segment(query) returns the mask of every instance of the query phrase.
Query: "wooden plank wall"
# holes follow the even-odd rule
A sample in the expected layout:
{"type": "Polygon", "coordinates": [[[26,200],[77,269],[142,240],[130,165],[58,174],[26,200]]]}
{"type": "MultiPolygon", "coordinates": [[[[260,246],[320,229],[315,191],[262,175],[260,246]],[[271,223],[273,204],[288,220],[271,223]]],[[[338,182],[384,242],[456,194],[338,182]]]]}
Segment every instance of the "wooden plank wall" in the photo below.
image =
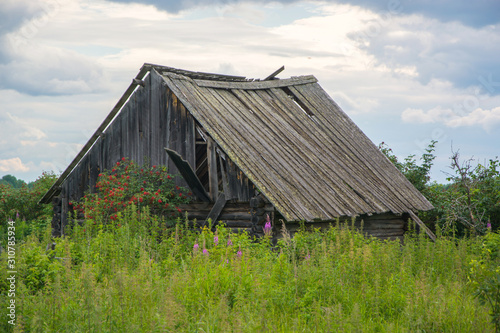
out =
{"type": "MultiPolygon", "coordinates": [[[[162,77],[153,72],[144,79],[145,87],[139,87],[108,127],[63,183],[60,196],[61,200],[61,225],[65,226],[67,222],[67,214],[70,210],[68,203],[77,201],[82,198],[86,191],[95,191],[95,186],[99,173],[106,169],[111,169],[123,156],[142,164],[146,161],[153,165],[168,165],[170,174],[178,174],[177,168],[169,160],[164,148],[167,147],[176,151],[193,166],[195,166],[195,121],[192,116],[165,85],[162,77]]],[[[176,185],[187,186],[181,177],[176,177],[176,185]]],[[[55,221],[54,226],[60,224],[55,221]]]]}

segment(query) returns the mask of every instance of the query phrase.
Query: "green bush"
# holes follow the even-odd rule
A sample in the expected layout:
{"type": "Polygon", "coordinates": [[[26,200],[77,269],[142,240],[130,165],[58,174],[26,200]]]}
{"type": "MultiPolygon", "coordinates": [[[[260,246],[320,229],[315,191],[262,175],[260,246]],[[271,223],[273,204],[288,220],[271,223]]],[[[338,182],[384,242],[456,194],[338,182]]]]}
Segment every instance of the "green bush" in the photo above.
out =
{"type": "Polygon", "coordinates": [[[419,217],[432,229],[437,222],[443,232],[462,236],[467,233],[477,235],[485,234],[488,229],[488,224],[494,230],[500,228],[500,163],[498,159],[490,159],[486,165],[479,164],[473,165],[473,160],[461,161],[458,152],[453,153],[450,159],[453,172],[448,178],[449,184],[439,184],[435,182],[431,182],[429,173],[433,164],[436,141],[431,141],[425,152],[420,158],[421,164],[418,164],[415,155],[411,155],[405,158],[404,162],[400,162],[389,147],[383,143],[379,145],[379,148],[407,178],[434,206],[433,210],[419,213],[419,217]]]}
{"type": "Polygon", "coordinates": [[[3,245],[6,239],[7,221],[16,221],[16,232],[17,240],[20,241],[33,232],[42,233],[52,217],[52,206],[38,203],[41,198],[52,185],[55,181],[57,177],[54,173],[46,173],[44,172],[36,181],[27,185],[23,183],[21,187],[17,188],[5,183],[0,184],[0,241],[3,245]]]}
{"type": "Polygon", "coordinates": [[[498,333],[500,330],[500,235],[497,233],[488,233],[484,236],[481,251],[481,255],[478,259],[474,259],[471,261],[470,276],[471,283],[474,289],[474,293],[480,300],[483,305],[486,304],[490,307],[490,311],[491,319],[495,326],[498,333]]]}
{"type": "Polygon", "coordinates": [[[177,206],[189,202],[192,194],[189,190],[175,185],[173,176],[168,173],[165,166],[150,166],[146,164],[141,166],[124,157],[111,169],[99,174],[95,193],[87,193],[83,199],[77,203],[69,202],[73,209],[79,216],[96,220],[100,219],[105,223],[115,221],[119,213],[124,211],[126,207],[133,206],[140,210],[144,207],[148,207],[152,213],[175,219],[183,211],[177,206]]]}

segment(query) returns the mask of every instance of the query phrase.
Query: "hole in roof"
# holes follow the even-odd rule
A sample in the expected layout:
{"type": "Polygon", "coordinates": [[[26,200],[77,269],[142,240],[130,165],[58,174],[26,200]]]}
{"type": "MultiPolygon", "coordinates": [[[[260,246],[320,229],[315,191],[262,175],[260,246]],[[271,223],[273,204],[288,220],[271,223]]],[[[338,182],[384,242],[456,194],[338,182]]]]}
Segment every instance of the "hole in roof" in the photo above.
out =
{"type": "Polygon", "coordinates": [[[311,118],[315,117],[314,116],[314,113],[298,98],[295,95],[288,87],[282,87],[283,91],[287,94],[289,98],[291,98],[294,103],[307,115],[311,118]]]}

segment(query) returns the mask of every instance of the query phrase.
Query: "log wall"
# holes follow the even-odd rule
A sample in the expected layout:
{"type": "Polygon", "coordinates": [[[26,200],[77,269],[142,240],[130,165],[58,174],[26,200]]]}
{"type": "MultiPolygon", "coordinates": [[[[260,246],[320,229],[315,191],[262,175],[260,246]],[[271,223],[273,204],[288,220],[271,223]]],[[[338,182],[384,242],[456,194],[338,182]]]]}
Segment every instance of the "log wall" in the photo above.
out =
{"type": "MultiPolygon", "coordinates": [[[[354,225],[353,223],[353,219],[349,217],[340,218],[338,222],[336,221],[312,222],[305,223],[305,228],[328,228],[337,225],[337,223],[348,226],[352,226],[361,231],[365,236],[370,237],[370,236],[380,238],[378,239],[398,240],[402,241],[404,236],[405,231],[407,231],[407,225],[408,217],[405,215],[398,215],[390,213],[384,213],[382,214],[375,214],[370,216],[366,215],[359,216],[354,218],[354,225]]],[[[292,236],[300,227],[300,223],[286,223],[287,230],[292,236]]],[[[278,238],[280,237],[279,232],[281,229],[281,225],[277,220],[274,229],[278,238]]]]}

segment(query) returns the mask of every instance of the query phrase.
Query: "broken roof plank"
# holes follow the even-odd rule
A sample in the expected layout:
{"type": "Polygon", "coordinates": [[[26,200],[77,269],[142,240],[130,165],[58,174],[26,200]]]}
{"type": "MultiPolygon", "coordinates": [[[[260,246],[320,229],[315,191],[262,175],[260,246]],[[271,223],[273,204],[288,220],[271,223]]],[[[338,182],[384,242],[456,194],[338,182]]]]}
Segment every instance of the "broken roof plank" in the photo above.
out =
{"type": "Polygon", "coordinates": [[[293,77],[289,79],[273,80],[264,81],[234,82],[217,81],[205,80],[194,80],[199,87],[213,88],[224,89],[234,89],[251,90],[266,89],[283,87],[306,84],[311,83],[316,83],[317,79],[312,75],[293,77]]]}
{"type": "Polygon", "coordinates": [[[282,66],[267,77],[264,80],[264,81],[276,79],[274,78],[285,69],[285,66],[284,65],[282,66]]]}

